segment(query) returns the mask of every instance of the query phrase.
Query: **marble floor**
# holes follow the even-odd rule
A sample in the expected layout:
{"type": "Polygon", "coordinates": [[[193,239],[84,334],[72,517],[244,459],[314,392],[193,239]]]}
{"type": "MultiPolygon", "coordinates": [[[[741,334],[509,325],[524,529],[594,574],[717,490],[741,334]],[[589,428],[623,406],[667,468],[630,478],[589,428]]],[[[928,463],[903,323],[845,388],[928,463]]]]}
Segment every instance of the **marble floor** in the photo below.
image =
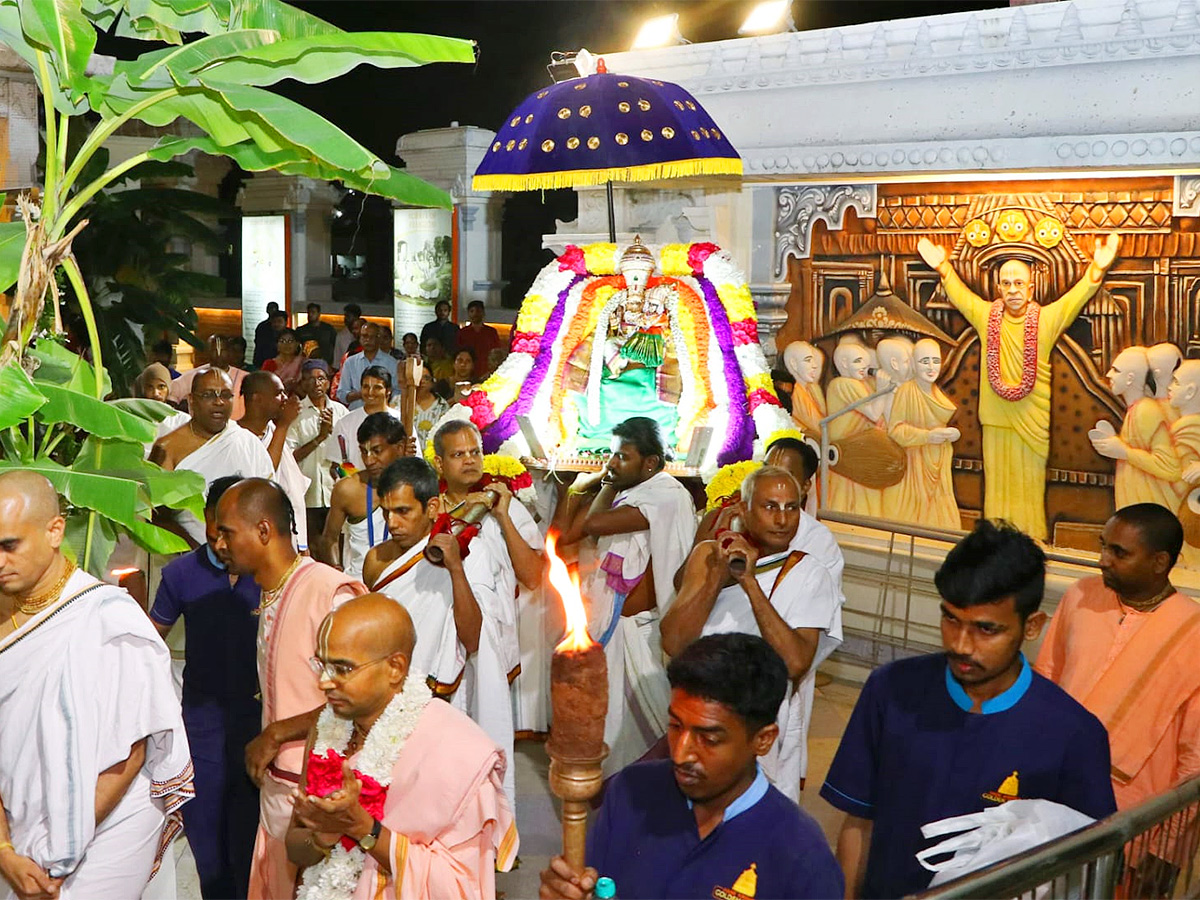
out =
{"type": "MultiPolygon", "coordinates": [[[[561,836],[557,801],[550,792],[548,782],[548,758],[541,742],[524,741],[517,744],[515,752],[517,794],[519,799],[517,815],[521,840],[519,869],[497,875],[497,890],[504,893],[506,900],[532,900],[537,897],[539,873],[560,847],[561,836]]],[[[841,814],[822,800],[817,793],[836,751],[840,737],[859,693],[857,686],[831,680],[816,689],[809,747],[808,789],[804,793],[801,804],[820,824],[832,843],[840,826],[841,814]]],[[[193,860],[184,839],[174,845],[176,896],[181,900],[200,900],[199,885],[193,860]]]]}

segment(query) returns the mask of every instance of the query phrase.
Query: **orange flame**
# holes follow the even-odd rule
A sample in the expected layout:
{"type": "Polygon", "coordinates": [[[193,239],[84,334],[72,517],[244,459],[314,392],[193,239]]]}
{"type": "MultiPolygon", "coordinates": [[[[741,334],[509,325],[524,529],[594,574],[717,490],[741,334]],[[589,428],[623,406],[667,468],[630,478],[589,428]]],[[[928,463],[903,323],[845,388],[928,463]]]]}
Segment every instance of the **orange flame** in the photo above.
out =
{"type": "Polygon", "coordinates": [[[551,532],[546,535],[545,547],[549,563],[549,580],[552,586],[559,595],[563,605],[567,623],[566,635],[555,651],[582,650],[594,645],[587,628],[587,614],[579,586],[577,577],[570,573],[565,563],[556,553],[557,533],[551,532]]]}

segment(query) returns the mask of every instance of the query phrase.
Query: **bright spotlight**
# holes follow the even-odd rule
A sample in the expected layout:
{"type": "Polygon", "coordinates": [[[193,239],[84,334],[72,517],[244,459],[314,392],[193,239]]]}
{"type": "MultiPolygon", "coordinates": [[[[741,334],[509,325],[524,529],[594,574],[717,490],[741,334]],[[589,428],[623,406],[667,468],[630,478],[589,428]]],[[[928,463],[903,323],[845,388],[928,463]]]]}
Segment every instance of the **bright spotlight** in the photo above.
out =
{"type": "Polygon", "coordinates": [[[678,14],[674,13],[649,19],[642,26],[633,42],[632,49],[646,49],[666,46],[687,43],[678,30],[678,14]]]}
{"type": "Polygon", "coordinates": [[[755,6],[738,31],[740,35],[753,34],[765,34],[790,31],[796,31],[791,14],[791,0],[766,0],[755,6]]]}

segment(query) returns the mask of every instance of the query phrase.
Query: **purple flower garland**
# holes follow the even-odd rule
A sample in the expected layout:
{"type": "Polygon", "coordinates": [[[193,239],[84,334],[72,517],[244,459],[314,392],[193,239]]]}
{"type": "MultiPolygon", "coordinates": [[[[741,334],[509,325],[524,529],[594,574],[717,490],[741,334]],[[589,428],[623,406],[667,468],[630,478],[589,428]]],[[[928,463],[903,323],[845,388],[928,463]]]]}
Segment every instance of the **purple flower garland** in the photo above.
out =
{"type": "Polygon", "coordinates": [[[733,330],[714,283],[702,275],[697,275],[696,280],[701,287],[718,348],[721,352],[729,402],[729,429],[716,461],[719,466],[750,458],[753,453],[753,432],[744,381],[734,350],[733,330]]]}

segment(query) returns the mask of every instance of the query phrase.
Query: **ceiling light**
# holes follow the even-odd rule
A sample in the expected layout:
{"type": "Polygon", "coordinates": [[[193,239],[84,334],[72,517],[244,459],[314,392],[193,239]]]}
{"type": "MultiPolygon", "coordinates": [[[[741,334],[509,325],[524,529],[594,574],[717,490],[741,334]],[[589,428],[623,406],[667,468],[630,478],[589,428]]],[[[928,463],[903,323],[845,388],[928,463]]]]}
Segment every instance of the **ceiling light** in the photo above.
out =
{"type": "Polygon", "coordinates": [[[650,18],[643,24],[634,41],[631,49],[637,50],[654,48],[687,43],[680,33],[678,27],[678,13],[650,18]]]}
{"type": "Polygon", "coordinates": [[[791,31],[796,31],[791,14],[791,0],[765,0],[754,7],[738,31],[739,35],[756,34],[766,34],[791,31]]]}

